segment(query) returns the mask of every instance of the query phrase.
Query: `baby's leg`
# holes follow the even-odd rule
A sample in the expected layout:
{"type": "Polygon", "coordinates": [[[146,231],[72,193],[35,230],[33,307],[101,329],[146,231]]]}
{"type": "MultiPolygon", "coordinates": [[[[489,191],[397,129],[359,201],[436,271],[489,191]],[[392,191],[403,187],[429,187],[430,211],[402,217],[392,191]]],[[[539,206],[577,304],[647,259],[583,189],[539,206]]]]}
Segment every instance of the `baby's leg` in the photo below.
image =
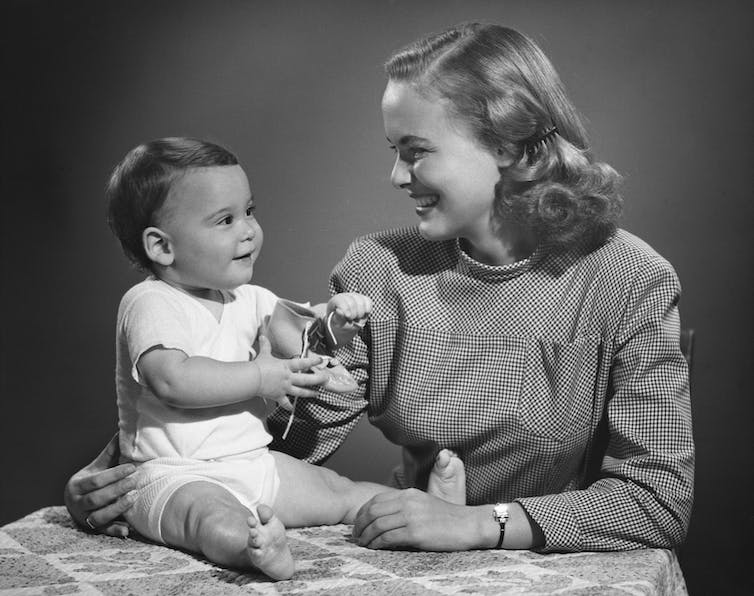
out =
{"type": "Polygon", "coordinates": [[[447,449],[443,449],[437,455],[434,466],[429,476],[427,492],[454,504],[466,505],[466,488],[465,469],[463,463],[455,453],[447,449]]]}
{"type": "Polygon", "coordinates": [[[215,563],[228,567],[258,569],[273,579],[289,579],[294,571],[294,563],[286,539],[284,526],[268,507],[260,506],[259,520],[228,491],[217,484],[201,481],[195,481],[184,485],[175,491],[166,504],[161,523],[161,530],[164,541],[168,544],[201,553],[215,563]]]}
{"type": "Polygon", "coordinates": [[[355,482],[327,468],[313,465],[279,452],[270,451],[276,462],[280,483],[274,506],[275,511],[286,527],[300,527],[314,525],[331,525],[341,523],[353,523],[357,512],[364,503],[377,494],[397,490],[386,486],[368,482],[355,482]]]}

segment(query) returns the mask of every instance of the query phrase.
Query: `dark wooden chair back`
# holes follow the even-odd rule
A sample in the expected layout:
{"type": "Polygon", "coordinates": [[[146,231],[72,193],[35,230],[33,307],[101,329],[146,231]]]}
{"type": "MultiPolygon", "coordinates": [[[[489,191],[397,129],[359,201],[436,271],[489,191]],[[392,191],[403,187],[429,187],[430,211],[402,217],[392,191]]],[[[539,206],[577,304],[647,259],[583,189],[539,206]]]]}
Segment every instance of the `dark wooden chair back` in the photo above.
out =
{"type": "Polygon", "coordinates": [[[694,344],[695,334],[694,329],[686,328],[681,329],[680,342],[680,347],[689,367],[689,371],[691,371],[693,360],[694,344]]]}

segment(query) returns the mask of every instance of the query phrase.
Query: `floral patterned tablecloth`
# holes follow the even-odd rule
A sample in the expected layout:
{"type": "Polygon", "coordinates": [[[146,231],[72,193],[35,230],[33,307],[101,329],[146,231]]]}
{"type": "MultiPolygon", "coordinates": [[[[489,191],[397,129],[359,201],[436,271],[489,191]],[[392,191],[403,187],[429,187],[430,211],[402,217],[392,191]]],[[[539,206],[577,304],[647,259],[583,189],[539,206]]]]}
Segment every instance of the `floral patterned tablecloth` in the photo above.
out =
{"type": "Polygon", "coordinates": [[[135,539],[120,539],[87,534],[74,526],[63,507],[46,507],[0,529],[0,595],[109,595],[113,594],[203,596],[243,594],[260,595],[385,595],[408,596],[460,594],[509,594],[621,595],[686,594],[685,583],[674,552],[660,549],[610,553],[541,555],[527,551],[475,551],[456,553],[374,551],[359,547],[350,540],[350,526],[317,527],[288,531],[289,539],[298,568],[292,580],[274,583],[261,575],[220,568],[199,557],[135,539]]]}

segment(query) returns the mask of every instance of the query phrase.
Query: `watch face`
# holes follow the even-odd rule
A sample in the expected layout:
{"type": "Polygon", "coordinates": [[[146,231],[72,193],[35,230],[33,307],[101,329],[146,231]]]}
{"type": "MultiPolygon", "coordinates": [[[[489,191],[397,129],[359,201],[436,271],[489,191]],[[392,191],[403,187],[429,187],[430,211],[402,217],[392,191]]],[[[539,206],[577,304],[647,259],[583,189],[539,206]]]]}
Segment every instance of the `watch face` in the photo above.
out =
{"type": "Polygon", "coordinates": [[[503,522],[507,521],[509,515],[508,506],[507,504],[496,504],[494,507],[494,516],[499,522],[503,522]]]}

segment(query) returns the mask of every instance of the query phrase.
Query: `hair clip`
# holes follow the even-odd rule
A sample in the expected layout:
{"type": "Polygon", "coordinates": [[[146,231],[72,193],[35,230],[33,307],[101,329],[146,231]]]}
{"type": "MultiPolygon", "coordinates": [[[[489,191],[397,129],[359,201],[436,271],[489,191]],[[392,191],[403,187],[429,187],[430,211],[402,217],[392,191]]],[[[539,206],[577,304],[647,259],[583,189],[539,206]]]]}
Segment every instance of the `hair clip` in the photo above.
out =
{"type": "Polygon", "coordinates": [[[527,156],[527,160],[530,165],[535,155],[541,148],[543,146],[558,133],[557,125],[554,125],[547,129],[539,135],[533,138],[533,139],[526,143],[525,152],[527,156]]]}

